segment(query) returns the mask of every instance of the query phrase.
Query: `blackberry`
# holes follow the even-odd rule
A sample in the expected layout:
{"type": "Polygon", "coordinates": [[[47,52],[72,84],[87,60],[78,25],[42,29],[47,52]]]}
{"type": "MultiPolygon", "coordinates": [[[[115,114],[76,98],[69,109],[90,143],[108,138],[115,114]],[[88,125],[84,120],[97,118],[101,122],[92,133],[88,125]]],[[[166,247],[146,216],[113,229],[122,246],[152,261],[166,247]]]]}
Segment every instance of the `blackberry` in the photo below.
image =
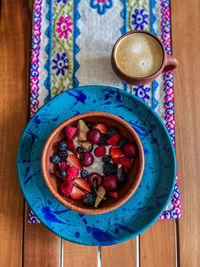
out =
{"type": "Polygon", "coordinates": [[[84,149],[80,146],[78,146],[76,150],[77,150],[78,154],[80,154],[84,152],[84,149]]]}
{"type": "Polygon", "coordinates": [[[93,128],[93,124],[89,122],[86,123],[86,124],[89,129],[92,129],[93,128]]]}
{"type": "Polygon", "coordinates": [[[98,143],[99,147],[100,146],[104,145],[102,146],[108,146],[107,140],[109,139],[108,135],[106,134],[102,134],[100,141],[98,143]]]}
{"type": "Polygon", "coordinates": [[[127,141],[127,139],[125,138],[121,138],[119,141],[118,146],[121,150],[122,149],[124,145],[127,141]]]}
{"type": "Polygon", "coordinates": [[[88,175],[88,171],[84,169],[81,171],[81,176],[82,178],[86,178],[88,175]]]}
{"type": "Polygon", "coordinates": [[[88,206],[94,206],[96,198],[92,193],[88,193],[88,195],[87,193],[83,199],[83,203],[88,206]]]}
{"type": "Polygon", "coordinates": [[[103,168],[103,172],[105,176],[112,175],[112,174],[115,175],[117,171],[117,166],[115,164],[108,162],[109,163],[104,163],[103,168]]]}
{"type": "Polygon", "coordinates": [[[60,157],[58,155],[54,155],[50,157],[50,161],[54,164],[58,164],[60,161],[60,157]]]}
{"type": "Polygon", "coordinates": [[[109,155],[105,155],[102,157],[102,161],[105,163],[106,163],[110,162],[111,158],[111,156],[109,155]]]}
{"type": "Polygon", "coordinates": [[[119,132],[119,129],[115,127],[112,127],[108,129],[108,133],[107,134],[110,139],[112,137],[119,132]]]}
{"type": "Polygon", "coordinates": [[[63,142],[59,143],[58,147],[59,151],[64,152],[67,150],[67,143],[65,141],[61,141],[63,142]]]}

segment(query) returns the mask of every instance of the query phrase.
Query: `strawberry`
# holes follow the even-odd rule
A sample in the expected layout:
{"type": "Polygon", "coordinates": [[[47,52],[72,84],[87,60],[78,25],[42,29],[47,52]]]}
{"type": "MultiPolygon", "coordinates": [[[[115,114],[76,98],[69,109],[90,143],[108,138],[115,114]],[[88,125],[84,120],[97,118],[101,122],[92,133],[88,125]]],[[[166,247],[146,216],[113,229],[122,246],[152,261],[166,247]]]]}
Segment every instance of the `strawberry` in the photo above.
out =
{"type": "Polygon", "coordinates": [[[67,138],[67,139],[72,140],[78,133],[78,128],[70,126],[66,126],[65,129],[65,134],[67,138]]]}
{"type": "Polygon", "coordinates": [[[114,135],[114,136],[107,140],[107,142],[108,144],[113,146],[117,146],[118,143],[120,139],[120,135],[118,133],[114,135]]]}
{"type": "Polygon", "coordinates": [[[75,146],[73,140],[68,140],[66,141],[67,145],[67,149],[73,153],[73,154],[77,155],[77,150],[76,152],[75,146]]]}
{"type": "Polygon", "coordinates": [[[64,182],[60,185],[60,190],[63,195],[68,197],[68,195],[69,197],[73,189],[73,185],[71,181],[68,180],[64,182]]]}
{"type": "Polygon", "coordinates": [[[75,167],[80,170],[84,169],[83,168],[78,157],[75,155],[68,155],[67,157],[67,161],[75,167]]]}
{"type": "Polygon", "coordinates": [[[99,129],[101,132],[102,133],[106,134],[108,131],[108,130],[105,124],[101,123],[98,123],[94,125],[93,128],[99,129]]]}
{"type": "Polygon", "coordinates": [[[81,178],[77,178],[73,180],[73,182],[78,188],[88,192],[91,192],[91,190],[86,180],[85,180],[81,178]]]}
{"type": "Polygon", "coordinates": [[[94,153],[96,157],[102,157],[106,154],[106,150],[105,146],[99,146],[95,148],[94,153]]]}
{"type": "Polygon", "coordinates": [[[114,164],[117,165],[118,163],[118,158],[114,158],[112,159],[114,164]]]}
{"type": "Polygon", "coordinates": [[[79,171],[76,167],[72,166],[71,166],[67,169],[66,174],[67,172],[67,178],[71,180],[72,180],[78,176],[79,171]]]}
{"type": "Polygon", "coordinates": [[[119,197],[119,195],[117,191],[113,192],[108,192],[109,195],[113,198],[118,199],[119,197]]]}
{"type": "Polygon", "coordinates": [[[69,165],[65,162],[60,162],[59,167],[61,169],[67,170],[69,167],[69,165]]]}
{"type": "Polygon", "coordinates": [[[116,147],[111,147],[109,151],[110,156],[111,154],[112,159],[117,159],[124,154],[123,153],[123,152],[120,148],[116,147]]]}
{"type": "Polygon", "coordinates": [[[79,189],[78,187],[74,186],[71,193],[71,198],[76,199],[74,200],[83,199],[86,194],[86,193],[79,189]]]}
{"type": "Polygon", "coordinates": [[[131,160],[125,156],[122,156],[124,157],[120,157],[118,160],[118,163],[122,165],[124,168],[129,168],[127,169],[131,168],[131,160]]]}

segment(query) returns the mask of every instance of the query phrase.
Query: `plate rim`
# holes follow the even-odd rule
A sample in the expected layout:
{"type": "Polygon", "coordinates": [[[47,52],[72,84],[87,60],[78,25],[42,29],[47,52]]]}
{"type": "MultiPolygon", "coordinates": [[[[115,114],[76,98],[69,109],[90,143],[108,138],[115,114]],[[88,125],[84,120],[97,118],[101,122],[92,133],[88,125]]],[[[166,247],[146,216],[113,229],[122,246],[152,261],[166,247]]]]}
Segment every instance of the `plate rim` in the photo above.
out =
{"type": "Polygon", "coordinates": [[[171,138],[167,129],[163,122],[159,116],[151,107],[138,97],[122,89],[115,87],[103,85],[85,85],[67,90],[56,96],[39,108],[32,118],[28,122],[21,135],[17,151],[16,163],[17,165],[17,174],[20,186],[25,199],[30,207],[38,218],[42,224],[55,234],[60,237],[71,242],[88,246],[105,246],[117,244],[127,241],[139,235],[145,231],[156,222],[167,206],[171,198],[174,188],[176,180],[177,166],[175,150],[174,146],[173,146],[171,138]],[[84,88],[86,89],[90,87],[97,87],[103,89],[111,89],[118,92],[123,93],[133,98],[141,104],[145,106],[158,120],[164,130],[168,140],[169,140],[170,146],[172,152],[174,173],[173,174],[173,181],[169,195],[163,207],[157,215],[153,216],[153,219],[147,224],[139,230],[135,232],[124,237],[120,237],[119,240],[114,240],[117,242],[113,244],[92,244],[91,240],[90,242],[84,240],[80,241],[79,239],[74,240],[70,238],[66,238],[65,236],[60,233],[59,234],[55,231],[49,227],[45,220],[39,218],[37,214],[32,208],[29,202],[25,193],[24,187],[23,187],[20,173],[20,169],[19,165],[21,149],[26,130],[30,124],[31,124],[38,112],[45,108],[50,102],[56,101],[57,98],[71,90],[83,89],[84,88]]]}

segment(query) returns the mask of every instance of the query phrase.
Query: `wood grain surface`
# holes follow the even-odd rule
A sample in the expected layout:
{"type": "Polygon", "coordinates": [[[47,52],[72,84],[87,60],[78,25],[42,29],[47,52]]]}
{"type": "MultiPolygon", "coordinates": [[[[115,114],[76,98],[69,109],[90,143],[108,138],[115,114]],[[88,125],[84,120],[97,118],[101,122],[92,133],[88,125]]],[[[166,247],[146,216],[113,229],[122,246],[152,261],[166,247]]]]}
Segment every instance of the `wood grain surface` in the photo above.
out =
{"type": "Polygon", "coordinates": [[[28,217],[27,215],[30,208],[26,203],[26,212],[24,222],[24,242],[23,255],[24,267],[35,267],[39,266],[46,267],[57,267],[61,266],[61,238],[57,236],[49,230],[42,224],[37,224],[33,225],[28,222],[28,217]]]}
{"type": "Polygon", "coordinates": [[[199,14],[200,6],[200,0],[183,1],[178,0],[172,2],[172,23],[173,45],[173,52],[179,60],[179,66],[175,73],[175,105],[176,127],[176,149],[178,166],[179,182],[181,195],[182,209],[182,215],[179,221],[179,244],[180,266],[185,267],[190,266],[195,267],[200,266],[200,217],[200,206],[199,208],[200,198],[199,188],[200,180],[200,94],[200,72],[199,53],[200,35],[199,31],[200,25],[200,18],[199,14]]]}
{"type": "Polygon", "coordinates": [[[93,247],[76,244],[66,241],[63,240],[63,266],[70,267],[97,267],[97,247],[93,247]]]}
{"type": "Polygon", "coordinates": [[[136,254],[136,238],[133,239],[123,243],[107,247],[102,247],[101,250],[101,255],[102,253],[101,259],[102,267],[117,267],[115,266],[124,267],[136,267],[136,261],[137,263],[136,254]]]}
{"type": "Polygon", "coordinates": [[[156,223],[142,234],[140,236],[140,266],[143,267],[161,267],[159,266],[166,267],[176,267],[176,255],[175,250],[176,252],[175,241],[175,225],[174,221],[157,221],[156,223]]]}
{"type": "Polygon", "coordinates": [[[22,132],[27,120],[28,98],[28,92],[27,88],[28,82],[28,69],[30,40],[27,36],[31,27],[31,18],[27,18],[27,13],[22,1],[18,0],[8,1],[1,1],[0,32],[0,118],[0,148],[1,152],[0,167],[0,252],[0,266],[14,266],[19,267],[22,263],[23,209],[23,199],[17,177],[16,166],[16,156],[18,143],[22,132]],[[27,29],[24,28],[26,24],[27,29]]]}

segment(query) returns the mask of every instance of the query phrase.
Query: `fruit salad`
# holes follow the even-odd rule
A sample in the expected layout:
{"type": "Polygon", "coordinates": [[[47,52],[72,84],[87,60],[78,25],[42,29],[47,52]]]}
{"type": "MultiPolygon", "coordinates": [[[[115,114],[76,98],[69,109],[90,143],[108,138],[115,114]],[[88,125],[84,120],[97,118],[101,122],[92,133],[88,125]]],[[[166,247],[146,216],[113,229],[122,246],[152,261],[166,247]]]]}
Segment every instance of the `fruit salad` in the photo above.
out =
{"type": "Polygon", "coordinates": [[[134,162],[134,160],[138,155],[137,147],[135,143],[131,142],[122,136],[118,128],[114,127],[110,127],[101,122],[92,124],[83,120],[79,120],[76,126],[66,126],[64,130],[65,134],[65,138],[61,142],[57,144],[53,154],[50,158],[51,163],[54,164],[55,176],[60,181],[59,186],[60,193],[64,196],[77,200],[82,200],[84,205],[97,208],[105,201],[109,198],[118,199],[119,197],[120,188],[125,184],[128,178],[128,173],[134,162]]]}

